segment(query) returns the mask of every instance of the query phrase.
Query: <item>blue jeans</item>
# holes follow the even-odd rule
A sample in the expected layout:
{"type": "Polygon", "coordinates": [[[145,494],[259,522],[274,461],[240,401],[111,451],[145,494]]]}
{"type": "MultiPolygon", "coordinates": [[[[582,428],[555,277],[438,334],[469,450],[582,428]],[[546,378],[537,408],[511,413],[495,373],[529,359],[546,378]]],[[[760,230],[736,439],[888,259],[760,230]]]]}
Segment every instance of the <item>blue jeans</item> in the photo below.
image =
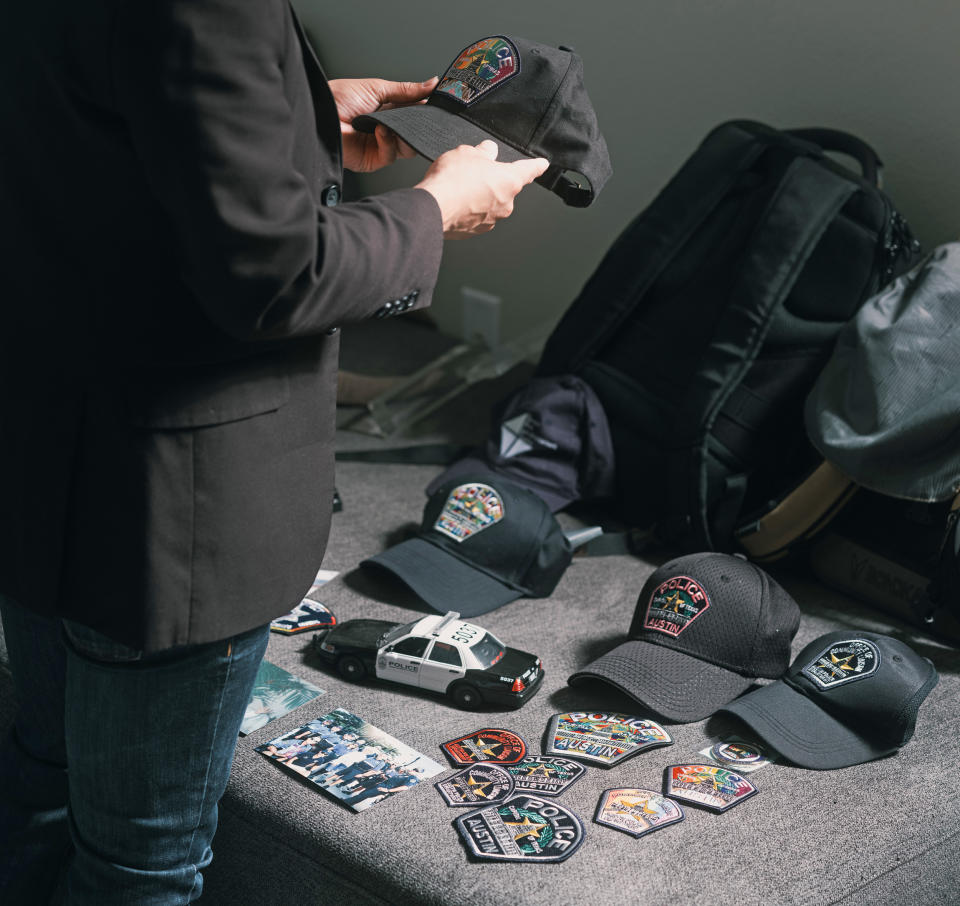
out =
{"type": "Polygon", "coordinates": [[[192,902],[202,893],[202,869],[212,861],[211,842],[217,826],[217,805],[228,780],[240,726],[270,631],[267,625],[223,641],[144,655],[79,624],[40,617],[0,594],[0,610],[18,707],[11,730],[0,744],[0,903],[65,903],[71,906],[166,906],[192,902]]]}

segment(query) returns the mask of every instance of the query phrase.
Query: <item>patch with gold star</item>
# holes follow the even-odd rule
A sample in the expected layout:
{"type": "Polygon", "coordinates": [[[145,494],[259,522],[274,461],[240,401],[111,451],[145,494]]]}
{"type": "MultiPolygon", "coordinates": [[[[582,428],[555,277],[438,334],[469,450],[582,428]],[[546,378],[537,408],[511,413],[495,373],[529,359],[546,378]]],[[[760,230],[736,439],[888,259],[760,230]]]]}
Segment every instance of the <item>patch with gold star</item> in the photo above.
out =
{"type": "Polygon", "coordinates": [[[519,763],[526,755],[527,747],[523,739],[512,731],[496,728],[487,728],[441,744],[441,747],[453,764],[461,767],[481,762],[493,762],[498,764],[507,765],[519,763]]]}
{"type": "Polygon", "coordinates": [[[477,858],[483,860],[553,862],[563,861],[573,855],[582,843],[585,835],[584,825],[578,816],[557,802],[547,800],[526,794],[517,794],[502,804],[485,806],[456,819],[456,825],[470,852],[477,858]]]}
{"type": "Polygon", "coordinates": [[[702,613],[710,607],[710,602],[702,585],[694,579],[683,575],[671,577],[660,584],[651,594],[643,624],[644,628],[659,631],[676,638],[702,613]]]}
{"type": "Polygon", "coordinates": [[[719,812],[723,812],[758,793],[757,787],[740,774],[719,766],[702,764],[680,764],[669,766],[665,769],[663,791],[665,795],[719,812]]]}
{"type": "Polygon", "coordinates": [[[543,753],[550,755],[560,754],[574,758],[609,766],[648,749],[672,744],[673,740],[664,728],[654,721],[620,713],[592,712],[570,712],[553,715],[548,726],[543,753]]]}
{"type": "Polygon", "coordinates": [[[506,768],[515,780],[517,791],[536,794],[542,796],[557,796],[564,792],[586,773],[586,767],[570,759],[556,756],[527,755],[522,761],[506,768]]]}
{"type": "Polygon", "coordinates": [[[868,677],[876,671],[880,663],[880,650],[871,642],[860,638],[835,643],[821,653],[803,668],[802,672],[820,687],[825,689],[868,677]]]}
{"type": "Polygon", "coordinates": [[[502,802],[513,794],[516,782],[507,769],[492,763],[481,763],[466,767],[450,777],[434,784],[448,805],[455,807],[470,806],[474,807],[502,802]]]}
{"type": "Polygon", "coordinates": [[[679,804],[657,792],[636,788],[618,788],[605,790],[601,796],[594,819],[596,823],[608,826],[636,837],[640,837],[657,830],[684,820],[685,815],[679,804]]]}

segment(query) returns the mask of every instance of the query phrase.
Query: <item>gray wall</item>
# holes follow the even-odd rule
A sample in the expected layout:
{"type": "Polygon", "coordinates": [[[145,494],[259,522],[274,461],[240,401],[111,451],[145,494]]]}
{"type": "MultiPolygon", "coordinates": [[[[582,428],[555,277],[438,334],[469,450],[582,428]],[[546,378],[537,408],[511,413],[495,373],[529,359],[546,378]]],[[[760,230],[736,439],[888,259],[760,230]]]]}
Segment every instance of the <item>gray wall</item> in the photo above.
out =
{"type": "MultiPolygon", "coordinates": [[[[486,236],[447,245],[433,316],[443,329],[458,332],[460,316],[459,288],[463,283],[503,297],[503,333],[508,336],[559,317],[618,233],[645,206],[711,127],[729,118],[752,118],[780,127],[820,125],[846,129],[871,142],[885,162],[885,186],[925,245],[960,238],[960,0],[640,0],[487,0],[481,3],[439,3],[422,0],[371,0],[353,5],[296,0],[330,75],[420,79],[442,73],[462,47],[481,37],[500,32],[574,47],[584,59],[586,82],[611,152],[615,173],[592,208],[567,209],[558,198],[535,185],[521,194],[515,215],[486,236]]],[[[402,162],[362,182],[370,193],[416,181],[426,166],[420,161],[402,162]]]]}

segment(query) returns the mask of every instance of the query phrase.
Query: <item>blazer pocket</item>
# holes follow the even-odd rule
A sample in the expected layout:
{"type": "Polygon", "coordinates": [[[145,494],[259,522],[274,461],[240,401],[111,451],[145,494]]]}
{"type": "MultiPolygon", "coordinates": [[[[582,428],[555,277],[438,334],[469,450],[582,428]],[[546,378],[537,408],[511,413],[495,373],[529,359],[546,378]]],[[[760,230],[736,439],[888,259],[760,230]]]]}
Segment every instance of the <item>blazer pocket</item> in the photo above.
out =
{"type": "Polygon", "coordinates": [[[128,383],[125,392],[126,418],[128,423],[140,427],[158,429],[189,429],[216,425],[248,418],[277,410],[288,402],[290,395],[289,379],[285,373],[277,373],[277,362],[273,361],[265,364],[231,363],[163,375],[153,374],[146,378],[135,379],[128,383]]]}

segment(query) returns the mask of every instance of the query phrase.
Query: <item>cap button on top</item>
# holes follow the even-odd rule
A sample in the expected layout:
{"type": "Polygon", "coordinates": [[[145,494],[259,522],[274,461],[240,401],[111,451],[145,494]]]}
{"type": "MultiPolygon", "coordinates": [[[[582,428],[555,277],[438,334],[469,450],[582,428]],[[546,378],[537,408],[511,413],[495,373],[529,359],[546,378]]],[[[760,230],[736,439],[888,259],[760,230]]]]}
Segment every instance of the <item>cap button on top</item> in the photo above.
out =
{"type": "Polygon", "coordinates": [[[333,207],[337,205],[341,199],[341,192],[340,187],[336,184],[330,184],[323,189],[321,195],[321,201],[324,206],[333,207]]]}

